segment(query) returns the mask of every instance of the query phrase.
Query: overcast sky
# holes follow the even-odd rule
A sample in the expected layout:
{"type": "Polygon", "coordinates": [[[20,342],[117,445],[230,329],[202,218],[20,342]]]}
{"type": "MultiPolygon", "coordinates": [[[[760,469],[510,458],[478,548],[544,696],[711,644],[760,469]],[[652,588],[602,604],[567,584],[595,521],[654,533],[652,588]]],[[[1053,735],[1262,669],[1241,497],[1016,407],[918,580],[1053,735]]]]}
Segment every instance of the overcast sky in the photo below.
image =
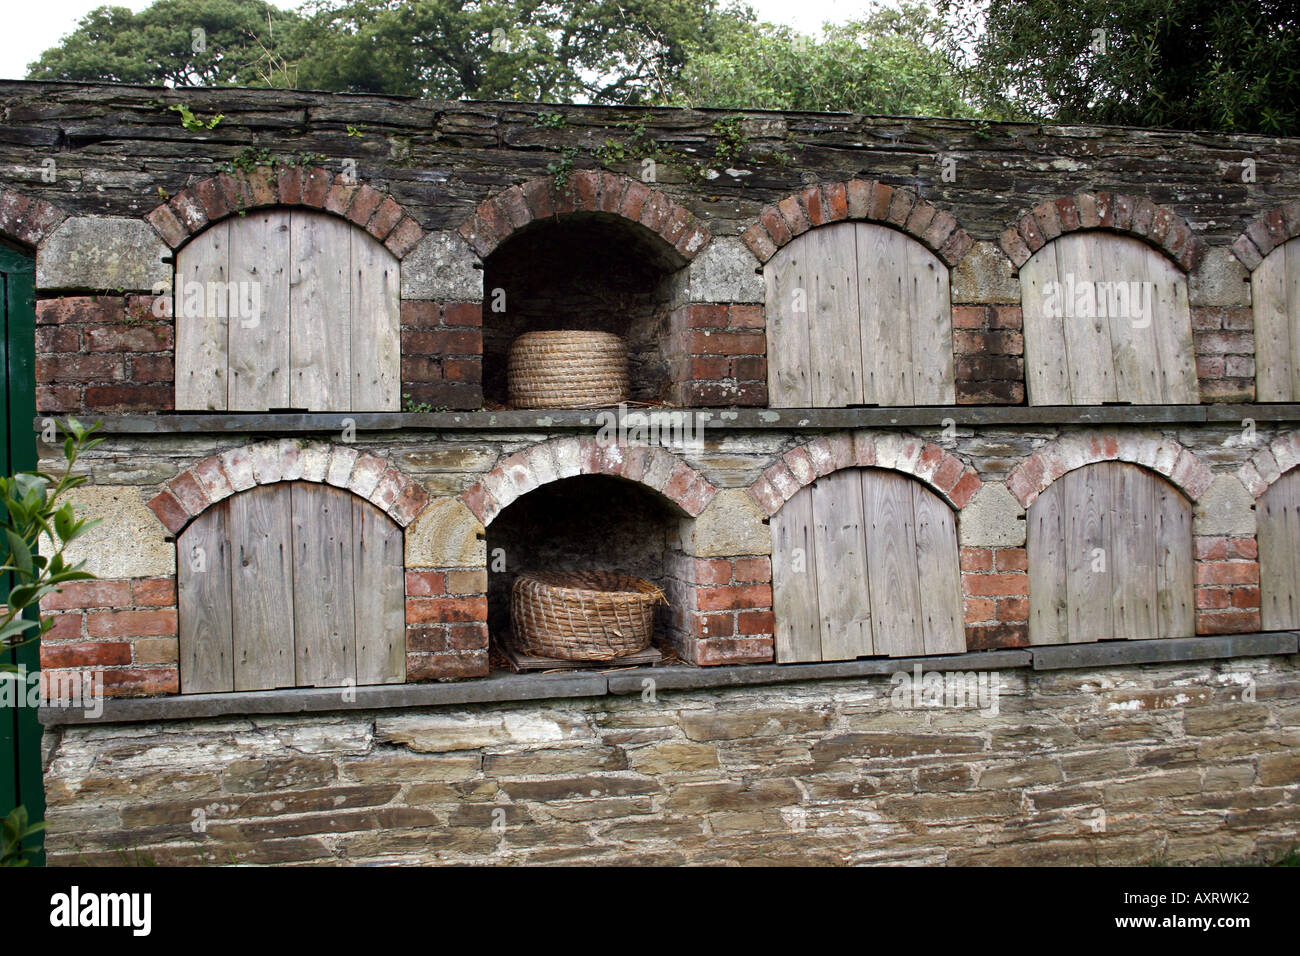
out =
{"type": "MultiPolygon", "coordinates": [[[[0,78],[22,79],[26,74],[27,66],[46,49],[57,44],[61,38],[75,29],[78,20],[92,9],[105,4],[103,0],[10,0],[7,6],[4,29],[0,33],[0,78]]],[[[789,24],[805,31],[815,31],[825,20],[840,21],[851,18],[870,6],[868,0],[747,0],[762,18],[772,22],[789,24]]],[[[111,5],[128,7],[137,11],[149,6],[152,0],[109,0],[111,5]]],[[[287,9],[298,6],[299,2],[273,0],[276,6],[287,9]]]]}

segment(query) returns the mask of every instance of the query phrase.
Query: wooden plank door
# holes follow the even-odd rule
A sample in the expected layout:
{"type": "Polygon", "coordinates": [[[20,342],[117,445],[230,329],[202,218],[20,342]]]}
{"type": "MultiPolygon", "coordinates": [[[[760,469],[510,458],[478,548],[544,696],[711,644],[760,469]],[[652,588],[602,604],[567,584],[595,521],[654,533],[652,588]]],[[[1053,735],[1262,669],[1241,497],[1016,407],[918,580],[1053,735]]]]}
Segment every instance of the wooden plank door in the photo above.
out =
{"type": "Polygon", "coordinates": [[[1128,463],[1102,462],[1075,469],[1055,481],[1031,505],[1028,516],[1028,552],[1030,596],[1030,645],[1190,636],[1194,631],[1191,505],[1177,490],[1152,473],[1128,463]]]}
{"type": "Polygon", "coordinates": [[[1143,404],[1194,404],[1199,402],[1186,277],[1170,260],[1137,239],[1101,232],[1081,232],[1060,236],[1037,251],[1020,269],[1027,392],[1030,405],[1098,404],[1108,402],[1143,404]]]}
{"type": "Polygon", "coordinates": [[[403,536],[400,528],[375,506],[343,490],[307,481],[262,486],[237,494],[205,511],[178,536],[181,693],[209,693],[301,686],[395,683],[405,680],[405,646],[403,536]]]}
{"type": "Polygon", "coordinates": [[[400,270],[397,258],[367,233],[345,220],[313,211],[276,208],[227,219],[204,230],[178,252],[175,293],[177,353],[176,409],[257,411],[298,408],[314,411],[390,411],[400,409],[400,270]],[[259,305],[256,317],[248,313],[251,305],[259,305]]]}
{"type": "Polygon", "coordinates": [[[1262,627],[1266,630],[1276,630],[1300,628],[1300,469],[1293,469],[1273,484],[1258,501],[1257,508],[1257,532],[1259,552],[1262,627]]]}
{"type": "Polygon", "coordinates": [[[928,489],[909,477],[879,469],[844,469],[823,477],[795,494],[771,520],[776,649],[778,662],[852,659],[860,657],[961,653],[966,648],[955,519],[951,508],[928,489]]]}
{"type": "Polygon", "coordinates": [[[948,267],[918,242],[895,229],[868,223],[838,223],[808,231],[778,251],[764,269],[767,293],[769,396],[772,407],[843,407],[851,405],[916,405],[951,404],[955,399],[948,267]]]}
{"type": "Polygon", "coordinates": [[[1300,239],[1293,239],[1269,253],[1252,274],[1251,279],[1256,351],[1257,402],[1300,402],[1300,239]]]}

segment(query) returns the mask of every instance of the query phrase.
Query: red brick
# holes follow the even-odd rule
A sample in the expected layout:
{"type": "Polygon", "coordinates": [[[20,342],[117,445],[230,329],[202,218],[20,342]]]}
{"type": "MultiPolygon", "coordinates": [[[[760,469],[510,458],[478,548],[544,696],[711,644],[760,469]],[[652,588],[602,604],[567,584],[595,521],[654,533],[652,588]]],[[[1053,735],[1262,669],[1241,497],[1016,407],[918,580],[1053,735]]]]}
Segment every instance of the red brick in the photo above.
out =
{"type": "Polygon", "coordinates": [[[965,603],[965,624],[972,624],[988,622],[996,620],[995,600],[988,598],[966,598],[965,603]]]}
{"type": "Polygon", "coordinates": [[[966,643],[968,651],[986,650],[1025,647],[1029,646],[1027,624],[1000,623],[991,625],[975,625],[966,627],[966,643]]]}
{"type": "Polygon", "coordinates": [[[747,330],[756,329],[765,329],[765,314],[763,306],[755,305],[730,305],[728,309],[728,327],[732,329],[743,329],[747,330]]]}
{"type": "Polygon", "coordinates": [[[446,593],[446,574],[442,571],[406,571],[405,576],[406,595],[411,596],[434,596],[446,593]]]}
{"type": "Polygon", "coordinates": [[[773,660],[773,640],[769,637],[758,638],[716,639],[696,641],[694,649],[694,663],[700,666],[717,666],[753,663],[765,663],[773,660]]]}
{"type": "Polygon", "coordinates": [[[423,230],[413,218],[406,216],[392,230],[384,241],[384,245],[399,259],[403,257],[420,242],[423,237],[423,230]]]}
{"type": "Polygon", "coordinates": [[[1222,611],[1196,612],[1196,632],[1201,635],[1254,632],[1261,629],[1261,614],[1257,611],[1222,611]]]}
{"type": "Polygon", "coordinates": [[[174,401],[174,389],[169,385],[105,385],[86,387],[84,395],[84,407],[88,410],[109,412],[114,411],[166,411],[172,409],[174,401]]]}
{"type": "Polygon", "coordinates": [[[79,383],[121,381],[125,378],[125,363],[123,355],[79,355],[52,357],[37,356],[35,373],[37,381],[43,383],[79,383]]]}
{"type": "Polygon", "coordinates": [[[366,231],[380,241],[385,240],[396,225],[402,220],[404,213],[401,206],[390,197],[386,197],[371,218],[366,227],[366,231]]]}
{"type": "Polygon", "coordinates": [[[74,640],[81,638],[83,615],[79,612],[70,612],[50,614],[46,614],[43,607],[42,616],[53,623],[43,636],[41,640],[50,641],[74,640]]]}
{"type": "Polygon", "coordinates": [[[997,599],[996,604],[997,609],[996,616],[998,621],[1008,623],[1028,622],[1029,603],[1027,598],[1010,598],[1008,599],[997,599]]]}
{"type": "Polygon", "coordinates": [[[179,693],[179,676],[177,668],[123,668],[103,671],[105,694],[109,696],[152,696],[179,693]]]}
{"type": "Polygon", "coordinates": [[[754,584],[742,586],[729,586],[710,588],[698,588],[697,593],[697,606],[700,611],[714,611],[753,608],[768,608],[772,606],[772,590],[769,584],[754,584]]]}
{"type": "Polygon", "coordinates": [[[693,632],[697,637],[704,638],[730,637],[735,634],[735,614],[727,612],[712,614],[696,615],[693,632]]]}
{"type": "Polygon", "coordinates": [[[775,634],[775,619],[774,612],[770,610],[749,610],[736,613],[736,633],[743,636],[775,634]]]}
{"type": "Polygon", "coordinates": [[[128,642],[115,641],[111,642],[86,642],[66,644],[42,644],[40,651],[40,663],[43,668],[85,668],[128,665],[132,663],[132,645],[128,642]]]}
{"type": "Polygon", "coordinates": [[[286,166],[280,168],[278,175],[278,191],[280,203],[284,205],[296,205],[300,203],[302,198],[302,168],[295,166],[286,166]]]}
{"type": "Polygon", "coordinates": [[[1195,571],[1195,580],[1197,585],[1259,584],[1259,565],[1254,561],[1206,562],[1196,562],[1195,571]]]}
{"type": "MultiPolygon", "coordinates": [[[[443,320],[445,324],[455,326],[480,327],[482,323],[482,307],[480,303],[446,303],[443,309],[443,320]]],[[[480,348],[475,351],[481,351],[481,339],[480,348]]]]}
{"type": "Polygon", "coordinates": [[[822,185],[822,198],[823,212],[828,221],[837,221],[846,219],[848,215],[848,205],[846,184],[841,182],[822,185]]]}
{"type": "Polygon", "coordinates": [[[825,211],[823,210],[821,189],[817,186],[809,186],[802,190],[799,195],[800,200],[804,208],[809,224],[814,227],[824,224],[829,221],[825,211]]]}
{"type": "Polygon", "coordinates": [[[485,596],[467,596],[465,597],[423,598],[408,599],[406,603],[406,619],[408,624],[417,624],[441,622],[474,622],[485,621],[487,616],[487,600],[485,596]]]}
{"type": "Polygon", "coordinates": [[[1028,596],[1028,576],[1024,574],[992,574],[967,574],[962,577],[965,593],[974,596],[1028,596]]]}
{"type": "Polygon", "coordinates": [[[174,636],[177,632],[177,612],[173,610],[159,609],[160,610],[135,610],[91,613],[87,615],[88,633],[94,637],[153,636],[174,636]]]}
{"type": "Polygon", "coordinates": [[[776,207],[769,207],[760,215],[760,221],[776,246],[782,246],[788,243],[792,237],[788,226],[776,207]]]}
{"type": "Polygon", "coordinates": [[[959,557],[961,571],[980,571],[987,572],[993,570],[993,555],[991,549],[968,547],[961,547],[959,557]]]}
{"type": "Polygon", "coordinates": [[[148,507],[153,510],[165,527],[174,534],[188,523],[190,516],[170,492],[163,491],[148,502],[148,507]]]}
{"type": "Polygon", "coordinates": [[[132,582],[132,603],[138,607],[149,607],[172,606],[176,604],[176,588],[174,580],[170,578],[151,578],[149,579],[137,579],[132,582]]]}
{"type": "Polygon", "coordinates": [[[1027,553],[1025,549],[1019,548],[998,548],[993,553],[996,570],[1000,572],[1009,571],[1027,571],[1027,553]]]}
{"type": "Polygon", "coordinates": [[[732,563],[734,570],[734,580],[738,583],[758,582],[762,583],[771,581],[771,568],[770,559],[766,557],[735,558],[732,563]]]}
{"type": "MultiPolygon", "coordinates": [[[[988,312],[992,311],[988,307],[981,305],[957,305],[952,308],[952,317],[953,328],[969,330],[982,329],[986,328],[988,312]]],[[[954,350],[958,348],[956,338],[954,344],[954,350]]]]}
{"type": "Polygon", "coordinates": [[[126,580],[93,580],[66,583],[61,590],[47,595],[41,601],[41,610],[58,610],[107,607],[117,608],[131,605],[130,582],[126,580]]]}

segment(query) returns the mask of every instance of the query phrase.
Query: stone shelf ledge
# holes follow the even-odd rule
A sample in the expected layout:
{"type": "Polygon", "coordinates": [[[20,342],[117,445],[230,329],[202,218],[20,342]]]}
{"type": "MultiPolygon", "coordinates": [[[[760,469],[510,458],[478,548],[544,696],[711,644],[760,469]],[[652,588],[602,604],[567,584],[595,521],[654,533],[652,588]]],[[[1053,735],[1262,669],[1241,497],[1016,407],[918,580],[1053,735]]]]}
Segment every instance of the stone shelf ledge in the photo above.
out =
{"type": "MultiPolygon", "coordinates": [[[[959,427],[1018,425],[1118,425],[1156,423],[1240,423],[1247,418],[1259,422],[1300,422],[1300,404],[1225,404],[1217,405],[1007,406],[872,407],[854,408],[704,408],[630,407],[626,413],[686,413],[697,417],[707,428],[730,430],[803,430],[942,426],[949,418],[959,427]]],[[[414,430],[501,432],[598,428],[610,419],[598,417],[618,408],[602,409],[513,410],[417,413],[382,412],[366,413],[313,413],[279,412],[163,414],[151,415],[113,414],[80,417],[102,421],[100,434],[125,435],[161,435],[254,433],[300,434],[340,432],[348,421],[359,432],[414,430]]],[[[50,415],[34,419],[34,430],[41,431],[50,415]]]]}
{"type": "Polygon", "coordinates": [[[908,673],[919,667],[926,671],[1048,670],[1247,657],[1295,655],[1300,649],[1300,631],[1275,632],[1141,641],[1122,641],[975,652],[948,656],[881,659],[786,665],[765,664],[710,668],[678,667],[620,669],[604,672],[529,675],[497,674],[485,679],[451,683],[401,684],[343,688],[319,688],[188,695],[154,698],[111,698],[104,701],[102,716],[90,718],[81,707],[42,707],[38,717],[45,726],[183,720],[232,716],[356,711],[639,694],[652,682],[656,690],[681,690],[762,685],[908,673]]]}

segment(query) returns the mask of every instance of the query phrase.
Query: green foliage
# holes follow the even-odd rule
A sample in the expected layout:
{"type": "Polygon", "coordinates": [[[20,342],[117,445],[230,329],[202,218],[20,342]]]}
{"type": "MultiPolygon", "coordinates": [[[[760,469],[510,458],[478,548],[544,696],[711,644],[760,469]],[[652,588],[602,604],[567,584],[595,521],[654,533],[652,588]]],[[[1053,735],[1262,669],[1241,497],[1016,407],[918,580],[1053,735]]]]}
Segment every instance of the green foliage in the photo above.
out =
{"type": "MultiPolygon", "coordinates": [[[[66,468],[59,478],[40,472],[24,472],[0,479],[0,555],[3,559],[0,572],[12,574],[6,610],[0,620],[0,643],[7,651],[36,641],[55,624],[53,619],[30,620],[25,612],[38,608],[42,597],[73,581],[90,579],[95,576],[83,570],[84,562],[68,563],[63,555],[68,545],[98,522],[77,518],[72,504],[59,499],[88,479],[71,474],[79,455],[102,441],[88,437],[100,426],[86,428],[70,417],[63,427],[66,468]],[[50,554],[40,554],[40,542],[43,537],[51,544],[50,554]]],[[[46,827],[43,822],[31,824],[25,807],[19,806],[0,822],[0,866],[25,866],[35,849],[23,843],[46,827]]],[[[0,662],[0,680],[24,673],[22,666],[0,662]]]]}
{"type": "Polygon", "coordinates": [[[346,128],[346,135],[349,137],[361,138],[364,134],[360,129],[349,124],[346,128]]]}
{"type": "Polygon", "coordinates": [[[262,0],[160,0],[137,14],[122,6],[101,6],[80,19],[77,29],[29,66],[28,79],[137,83],[176,86],[292,86],[294,79],[289,64],[298,57],[289,39],[300,18],[296,13],[283,11],[262,0]],[[202,30],[202,50],[196,50],[195,30],[202,30]]]}
{"type": "Polygon", "coordinates": [[[185,129],[191,131],[202,131],[214,129],[223,118],[225,114],[218,114],[206,123],[194,113],[187,105],[182,103],[170,105],[169,109],[180,113],[182,124],[185,129]]]}
{"type": "Polygon", "coordinates": [[[299,78],[304,87],[390,93],[428,97],[643,104],[663,101],[692,48],[710,49],[731,23],[748,14],[720,6],[719,0],[484,0],[469,4],[459,0],[313,0],[303,7],[304,23],[294,35],[300,49],[299,78]]]}
{"type": "Polygon", "coordinates": [[[574,160],[578,152],[577,148],[572,146],[562,146],[560,150],[560,157],[547,164],[547,170],[551,175],[554,188],[559,193],[567,193],[571,187],[571,179],[575,166],[574,160]]]}
{"type": "Polygon", "coordinates": [[[404,412],[422,414],[433,411],[433,407],[428,403],[424,402],[418,403],[414,402],[410,393],[403,393],[402,397],[404,401],[404,412]]]}
{"type": "Polygon", "coordinates": [[[905,2],[900,9],[878,7],[863,18],[838,25],[826,24],[820,37],[805,36],[787,27],[764,24],[735,28],[711,50],[697,50],[687,64],[672,98],[675,103],[697,107],[865,112],[898,115],[962,116],[976,112],[962,97],[960,80],[943,43],[943,25],[925,5],[905,2]]]}
{"type": "Polygon", "coordinates": [[[738,161],[748,140],[741,128],[742,120],[740,116],[717,121],[713,126],[713,131],[718,138],[715,155],[718,160],[727,163],[734,163],[738,161]]]}
{"type": "Polygon", "coordinates": [[[247,146],[241,150],[227,162],[228,171],[233,173],[237,171],[248,172],[260,166],[279,167],[304,167],[325,162],[329,158],[322,154],[302,152],[289,157],[276,156],[268,147],[247,146]]]}
{"type": "Polygon", "coordinates": [[[544,112],[537,115],[534,123],[534,127],[539,128],[563,128],[567,126],[567,120],[563,114],[555,112],[544,112]]]}
{"type": "MultiPolygon", "coordinates": [[[[60,498],[87,480],[84,476],[73,476],[72,470],[80,454],[99,444],[101,440],[88,437],[100,426],[85,427],[70,417],[64,425],[66,469],[58,478],[41,472],[21,473],[0,479],[0,504],[4,512],[0,522],[0,571],[14,574],[5,614],[0,619],[0,643],[10,648],[36,640],[53,626],[53,619],[29,620],[22,615],[30,608],[37,608],[42,597],[59,590],[63,584],[95,577],[82,569],[84,562],[68,563],[63,556],[66,547],[98,522],[77,518],[70,502],[59,503],[60,498]],[[51,554],[41,555],[39,546],[42,536],[52,544],[51,554]],[[26,638],[22,635],[35,628],[35,634],[26,638]]],[[[17,665],[0,664],[0,674],[19,672],[17,665]]]]}
{"type": "Polygon", "coordinates": [[[940,0],[939,8],[950,24],[947,46],[955,57],[966,57],[969,93],[994,113],[1070,123],[1100,123],[1286,135],[1300,135],[1300,11],[1291,0],[1133,0],[1012,0],[990,4],[985,0],[940,0]]]}
{"type": "Polygon", "coordinates": [[[7,867],[27,866],[31,856],[35,851],[32,847],[24,845],[28,838],[44,830],[47,824],[41,821],[30,825],[26,807],[18,806],[0,822],[0,866],[7,867]]]}

